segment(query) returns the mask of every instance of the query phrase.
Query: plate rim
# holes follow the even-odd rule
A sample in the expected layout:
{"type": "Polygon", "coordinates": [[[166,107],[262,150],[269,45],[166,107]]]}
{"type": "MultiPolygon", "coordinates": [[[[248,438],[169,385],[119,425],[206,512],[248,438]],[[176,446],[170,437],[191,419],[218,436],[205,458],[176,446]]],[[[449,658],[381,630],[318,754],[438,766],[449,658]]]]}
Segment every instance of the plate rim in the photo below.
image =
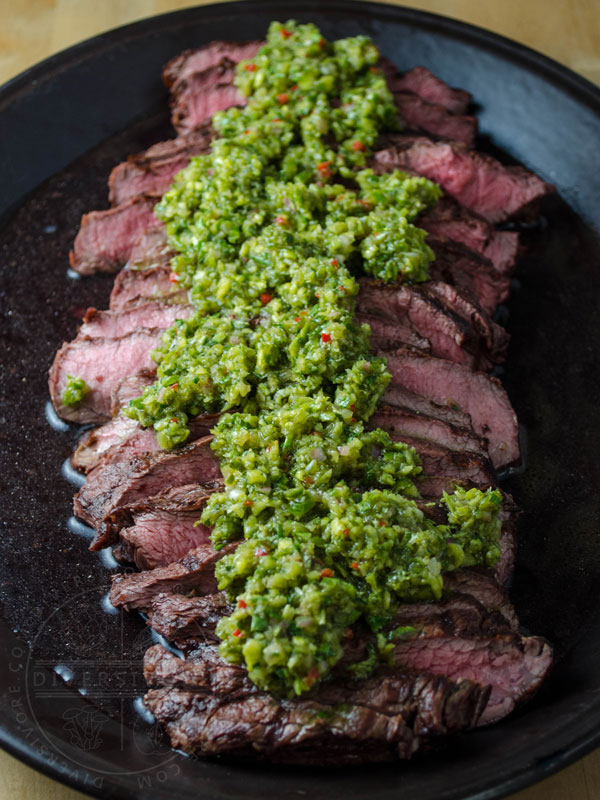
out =
{"type": "MultiPolygon", "coordinates": [[[[297,12],[343,12],[356,18],[376,16],[414,25],[422,29],[438,32],[446,38],[462,40],[497,54],[539,75],[568,94],[600,117],[600,87],[552,58],[507,37],[472,24],[439,14],[403,6],[353,0],[351,7],[346,0],[301,0],[294,5],[297,12]]],[[[75,68],[81,61],[167,27],[179,27],[186,18],[192,19],[225,17],[237,12],[248,14],[286,8],[282,0],[237,0],[233,2],[220,2],[181,9],[147,17],[100,33],[68,47],[29,67],[0,86],[0,114],[10,113],[10,104],[24,94],[60,73],[75,68]]],[[[534,784],[554,774],[587,754],[600,745],[600,729],[597,712],[598,704],[588,707],[578,722],[593,716],[583,733],[571,740],[570,744],[532,766],[524,766],[515,774],[498,783],[469,795],[469,800],[490,800],[503,797],[534,784]]],[[[0,726],[0,747],[20,761],[59,782],[86,794],[98,797],[114,796],[125,797],[139,796],[118,783],[108,784],[99,789],[65,773],[21,737],[8,728],[0,726]]],[[[591,626],[599,622],[597,613],[591,626]]],[[[18,201],[17,209],[22,203],[26,196],[18,201]]]]}

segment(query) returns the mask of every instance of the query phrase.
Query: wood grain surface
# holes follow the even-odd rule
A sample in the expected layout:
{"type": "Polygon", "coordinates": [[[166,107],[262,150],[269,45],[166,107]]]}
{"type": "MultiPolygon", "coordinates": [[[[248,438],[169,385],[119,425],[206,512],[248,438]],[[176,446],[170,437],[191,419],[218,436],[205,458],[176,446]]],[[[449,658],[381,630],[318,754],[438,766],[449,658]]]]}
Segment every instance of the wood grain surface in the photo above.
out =
{"type": "MultiPolygon", "coordinates": [[[[600,85],[600,0],[438,0],[415,0],[403,4],[468,22],[514,39],[559,61],[594,82],[600,85]]],[[[71,45],[109,29],[157,14],[193,5],[179,0],[0,0],[0,85],[42,59],[71,45]]],[[[565,770],[541,783],[512,796],[511,800],[600,800],[600,749],[565,770]]],[[[74,800],[85,796],[36,772],[5,753],[0,751],[0,800],[74,800]]],[[[383,0],[391,4],[401,5],[393,0],[383,0]]],[[[294,15],[291,2],[289,15],[294,15]]]]}

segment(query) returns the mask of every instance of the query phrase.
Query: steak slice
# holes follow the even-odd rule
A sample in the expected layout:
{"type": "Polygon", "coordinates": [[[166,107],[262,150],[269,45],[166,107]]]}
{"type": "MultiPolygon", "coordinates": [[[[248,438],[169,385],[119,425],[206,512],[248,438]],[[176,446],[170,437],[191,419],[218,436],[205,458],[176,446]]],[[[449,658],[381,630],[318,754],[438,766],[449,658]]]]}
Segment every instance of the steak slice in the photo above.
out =
{"type": "Polygon", "coordinates": [[[90,549],[99,550],[116,542],[120,527],[118,513],[113,524],[110,518],[120,507],[130,505],[157,494],[165,488],[194,483],[209,485],[220,480],[219,464],[210,447],[212,437],[207,436],[174,451],[162,451],[146,452],[126,458],[106,461],[106,456],[88,473],[86,481],[74,498],[74,509],[77,516],[96,528],[96,535],[90,549]]]}
{"type": "Polygon", "coordinates": [[[206,46],[199,49],[184,51],[169,61],[164,68],[162,74],[163,82],[170,90],[179,82],[198,72],[202,72],[211,67],[215,67],[224,59],[234,63],[253,58],[265,41],[232,42],[224,41],[214,41],[206,46]]]}
{"type": "Polygon", "coordinates": [[[141,304],[137,304],[126,309],[116,311],[112,310],[100,311],[94,308],[89,308],[83,319],[83,324],[79,330],[77,338],[119,338],[126,336],[139,329],[165,329],[169,327],[178,319],[187,319],[193,311],[192,306],[154,302],[148,302],[141,304]]]}
{"type": "Polygon", "coordinates": [[[147,269],[136,269],[124,268],[116,276],[110,297],[109,308],[114,311],[120,311],[137,304],[146,302],[187,303],[187,292],[179,287],[176,280],[171,280],[171,272],[168,266],[155,266],[147,269]]]}
{"type": "Polygon", "coordinates": [[[74,341],[64,344],[57,353],[49,373],[49,389],[56,411],[62,418],[79,423],[101,422],[111,418],[111,393],[122,379],[144,369],[153,369],[155,365],[149,353],[158,345],[163,330],[140,328],[118,338],[95,338],[77,337],[74,341]],[[62,402],[62,395],[69,375],[82,378],[90,389],[80,403],[74,406],[65,406],[62,402]]]}
{"type": "Polygon", "coordinates": [[[271,761],[318,764],[350,764],[410,757],[417,749],[438,736],[471,728],[477,721],[487,697],[487,690],[467,681],[455,684],[445,679],[386,668],[379,668],[371,678],[358,682],[347,680],[325,683],[307,697],[291,700],[279,700],[267,693],[257,692],[241,670],[228,664],[178,659],[158,644],[149,650],[145,659],[145,676],[150,685],[168,686],[149,690],[144,699],[145,705],[167,729],[173,746],[198,755],[218,754],[264,756],[271,761]]]}
{"type": "Polygon", "coordinates": [[[127,266],[132,270],[142,270],[169,265],[174,253],[169,246],[165,229],[163,224],[157,220],[138,237],[133,243],[127,266]]]}
{"type": "Polygon", "coordinates": [[[120,543],[112,550],[117,560],[133,562],[139,569],[144,570],[167,565],[182,557],[191,550],[209,542],[211,529],[198,523],[210,494],[205,487],[193,484],[184,486],[166,489],[154,496],[120,510],[120,515],[127,518],[119,535],[120,543]]]}
{"type": "Polygon", "coordinates": [[[486,314],[492,316],[499,305],[508,298],[510,283],[508,276],[500,274],[488,259],[454,241],[443,239],[432,238],[428,242],[437,257],[430,267],[430,274],[432,279],[450,284],[460,290],[462,294],[472,297],[486,314]]]}
{"type": "MultiPolygon", "coordinates": [[[[470,415],[474,431],[488,439],[488,449],[491,461],[497,470],[518,463],[520,457],[516,416],[504,389],[499,381],[482,372],[475,372],[462,365],[408,351],[399,351],[394,354],[386,354],[388,369],[392,375],[392,382],[397,383],[440,404],[456,405],[470,415]]],[[[434,471],[430,474],[445,474],[434,471]]]]}
{"type": "Polygon", "coordinates": [[[436,638],[416,639],[398,643],[394,649],[395,662],[402,667],[446,676],[452,680],[468,679],[483,685],[491,685],[491,693],[485,709],[479,721],[479,725],[490,724],[504,717],[536,691],[551,667],[552,661],[552,648],[540,637],[522,637],[517,634],[507,634],[486,638],[436,638]]]}
{"type": "Polygon", "coordinates": [[[429,232],[431,237],[455,241],[489,259],[497,271],[502,274],[510,274],[514,268],[519,244],[519,233],[512,231],[498,231],[485,219],[461,206],[450,196],[446,195],[438,201],[434,207],[418,217],[417,224],[429,232]]]}
{"type": "Polygon", "coordinates": [[[399,384],[391,383],[383,395],[382,401],[387,404],[401,408],[422,415],[435,418],[463,428],[471,429],[471,418],[467,413],[457,407],[447,404],[439,404],[427,398],[413,392],[399,384]]]}
{"type": "Polygon", "coordinates": [[[451,87],[424,66],[417,66],[403,73],[394,72],[393,77],[388,77],[388,84],[392,91],[399,90],[412,92],[428,102],[444,106],[450,112],[457,114],[465,114],[472,100],[471,94],[461,89],[456,89],[451,87]]]}
{"type": "Polygon", "coordinates": [[[399,347],[408,347],[426,353],[431,353],[431,342],[422,336],[410,325],[410,321],[406,320],[394,321],[378,315],[359,311],[355,316],[358,324],[368,324],[370,328],[370,346],[372,350],[379,351],[395,350],[399,347]]]}
{"type": "Polygon", "coordinates": [[[141,370],[133,375],[123,378],[113,389],[111,395],[111,412],[113,417],[117,416],[122,408],[128,404],[130,400],[138,398],[148,386],[154,383],[156,379],[156,369],[145,370],[141,370]]]}
{"type": "Polygon", "coordinates": [[[406,436],[412,439],[422,439],[460,453],[467,452],[487,458],[486,441],[474,434],[471,428],[460,428],[442,420],[415,414],[407,410],[388,405],[381,404],[369,421],[369,427],[383,429],[396,439],[406,436]]]}
{"type": "Polygon", "coordinates": [[[235,550],[237,542],[231,543],[219,550],[215,550],[211,543],[207,542],[190,551],[182,558],[167,566],[132,574],[117,574],[112,576],[112,587],[110,593],[110,601],[116,607],[121,607],[128,611],[135,610],[146,611],[151,607],[154,597],[165,592],[180,593],[192,590],[201,594],[212,594],[218,591],[214,574],[214,566],[222,557],[235,550]]]}
{"type": "Polygon", "coordinates": [[[443,105],[428,102],[414,92],[393,88],[393,92],[395,103],[401,118],[409,129],[437,137],[461,142],[470,147],[474,144],[477,133],[478,124],[476,118],[472,116],[451,114],[443,105]]]}
{"type": "MultiPolygon", "coordinates": [[[[424,476],[444,477],[443,491],[452,491],[455,485],[483,488],[496,485],[497,479],[488,457],[473,453],[456,451],[432,441],[411,436],[391,430],[394,423],[392,421],[389,432],[392,440],[404,442],[415,449],[420,458],[424,476]]],[[[423,496],[431,499],[433,495],[424,491],[421,478],[417,478],[416,483],[417,487],[423,496]]],[[[440,492],[435,499],[441,496],[440,492]]]]}
{"type": "Polygon", "coordinates": [[[185,595],[170,593],[161,593],[153,598],[148,618],[148,623],[155,632],[171,641],[193,638],[198,641],[218,641],[215,629],[219,620],[233,611],[233,607],[228,601],[224,592],[218,592],[213,594],[189,597],[185,595]]]}
{"type": "MultiPolygon", "coordinates": [[[[141,430],[136,420],[120,415],[103,425],[88,432],[81,438],[71,458],[71,463],[74,468],[86,472],[93,468],[106,453],[113,448],[117,447],[126,441],[135,433],[141,430]]],[[[152,430],[148,430],[148,434],[155,438],[152,430]]]]}
{"type": "Polygon", "coordinates": [[[375,153],[372,160],[375,171],[387,172],[396,169],[413,171],[436,182],[462,205],[479,214],[493,224],[524,213],[535,201],[556,190],[536,175],[523,167],[505,166],[490,156],[470,150],[460,142],[435,142],[424,137],[415,137],[392,134],[385,139],[392,146],[375,153]]]}
{"type": "MultiPolygon", "coordinates": [[[[429,342],[428,350],[432,355],[476,368],[488,369],[493,361],[498,362],[504,359],[508,338],[507,334],[501,335],[501,328],[493,323],[486,314],[452,287],[440,282],[429,282],[410,287],[397,283],[384,283],[371,279],[362,278],[360,282],[360,289],[357,301],[358,316],[363,312],[375,317],[379,316],[393,323],[400,321],[402,329],[410,325],[417,335],[429,342]]],[[[395,340],[390,336],[390,346],[384,349],[396,349],[403,340],[401,331],[395,340]]],[[[374,350],[378,347],[374,341],[374,350]]]]}
{"type": "Polygon", "coordinates": [[[189,136],[181,137],[154,145],[145,152],[133,155],[113,169],[109,178],[109,202],[114,206],[121,204],[139,195],[146,194],[161,196],[168,190],[176,174],[187,166],[192,157],[209,151],[212,132],[209,127],[192,132],[189,136]]]}
{"type": "Polygon", "coordinates": [[[145,230],[158,223],[154,215],[154,208],[157,198],[147,195],[142,195],[133,198],[118,206],[102,211],[93,211],[83,216],[69,259],[71,267],[80,274],[89,275],[98,272],[116,273],[129,259],[134,243],[145,230]]]}
{"type": "Polygon", "coordinates": [[[180,135],[189,134],[196,128],[209,124],[215,113],[233,106],[244,106],[248,99],[240,93],[234,84],[235,64],[225,58],[216,65],[199,72],[193,72],[175,83],[172,89],[171,104],[171,119],[173,126],[180,135]]]}

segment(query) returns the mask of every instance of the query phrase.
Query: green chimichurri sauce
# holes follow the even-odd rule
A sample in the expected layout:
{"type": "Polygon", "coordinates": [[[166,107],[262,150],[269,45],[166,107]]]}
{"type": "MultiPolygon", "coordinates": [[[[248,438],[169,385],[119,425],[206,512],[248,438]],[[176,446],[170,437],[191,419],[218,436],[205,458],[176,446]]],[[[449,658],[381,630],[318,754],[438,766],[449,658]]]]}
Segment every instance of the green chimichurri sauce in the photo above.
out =
{"type": "Polygon", "coordinates": [[[395,104],[378,65],[379,53],[366,36],[327,43],[315,26],[272,23],[267,42],[254,59],[238,66],[236,84],[249,99],[247,106],[218,113],[212,123],[218,135],[209,154],[192,159],[156,208],[177,254],[172,265],[180,285],[189,289],[195,315],[172,325],[154,354],[158,378],[126,411],[144,426],[153,426],[160,446],[169,448],[187,440],[189,418],[206,411],[225,411],[215,429],[213,447],[220,459],[226,490],[211,496],[201,520],[212,527],[215,547],[237,539],[243,542],[217,564],[218,585],[236,599],[236,610],[218,624],[222,656],[245,666],[257,686],[283,694],[303,693],[324,677],[339,660],[351,625],[361,617],[375,633],[369,658],[353,669],[357,677],[368,673],[379,658],[389,656],[392,640],[411,632],[390,628],[396,607],[405,600],[439,598],[445,571],[472,564],[492,565],[498,559],[500,492],[460,489],[442,499],[448,509],[448,525],[436,525],[418,508],[415,481],[421,471],[416,451],[379,430],[369,432],[365,427],[390,379],[384,360],[369,355],[369,327],[355,323],[356,274],[368,273],[384,280],[425,281],[434,255],[414,219],[441,196],[440,188],[428,180],[397,172],[377,177],[365,164],[381,131],[398,129],[395,104]]]}
{"type": "Polygon", "coordinates": [[[89,392],[90,389],[82,377],[67,375],[66,383],[61,397],[62,403],[66,406],[73,406],[78,405],[89,392]]]}

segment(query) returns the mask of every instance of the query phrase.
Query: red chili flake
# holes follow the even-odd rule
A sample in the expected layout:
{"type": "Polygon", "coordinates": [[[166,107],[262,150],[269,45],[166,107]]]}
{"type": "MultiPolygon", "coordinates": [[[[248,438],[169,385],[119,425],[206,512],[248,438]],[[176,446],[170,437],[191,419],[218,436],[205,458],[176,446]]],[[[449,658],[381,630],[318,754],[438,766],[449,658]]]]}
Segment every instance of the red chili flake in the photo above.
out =
{"type": "Polygon", "coordinates": [[[250,129],[246,129],[243,133],[245,134],[243,135],[248,135],[250,133],[250,129]]]}
{"type": "Polygon", "coordinates": [[[318,680],[320,676],[317,668],[313,668],[308,674],[307,676],[307,680],[311,683],[313,683],[318,680]]]}
{"type": "Polygon", "coordinates": [[[239,637],[242,636],[242,631],[238,628],[236,628],[233,632],[233,636],[235,637],[239,637]]]}
{"type": "Polygon", "coordinates": [[[275,118],[271,121],[274,123],[282,122],[281,121],[281,119],[279,118],[275,118]]]}
{"type": "Polygon", "coordinates": [[[238,602],[238,608],[242,609],[246,609],[247,607],[247,603],[242,599],[241,598],[238,602]]]}
{"type": "Polygon", "coordinates": [[[313,481],[312,477],[308,476],[307,475],[304,479],[304,484],[308,486],[312,485],[314,481],[313,481]]]}
{"type": "Polygon", "coordinates": [[[326,40],[323,38],[321,38],[318,43],[319,48],[323,48],[326,44],[326,40]]]}
{"type": "Polygon", "coordinates": [[[262,293],[260,296],[261,303],[266,306],[273,298],[274,297],[270,294],[266,293],[262,293]]]}
{"type": "Polygon", "coordinates": [[[338,290],[342,292],[346,292],[347,291],[346,287],[342,286],[340,286],[339,285],[338,290]]]}
{"type": "Polygon", "coordinates": [[[331,334],[325,332],[321,334],[321,339],[323,343],[329,343],[331,340],[331,334]]]}
{"type": "Polygon", "coordinates": [[[330,167],[332,161],[325,161],[316,165],[316,168],[320,173],[323,178],[327,178],[331,176],[332,173],[330,167]]]}
{"type": "Polygon", "coordinates": [[[352,569],[353,569],[357,570],[359,567],[358,561],[357,563],[356,561],[351,564],[352,569]]]}
{"type": "Polygon", "coordinates": [[[244,501],[244,505],[248,507],[249,507],[253,506],[253,502],[251,499],[247,499],[244,501]]]}
{"type": "Polygon", "coordinates": [[[171,271],[169,275],[169,281],[173,283],[174,283],[179,281],[179,277],[176,272],[171,271]]]}
{"type": "Polygon", "coordinates": [[[289,101],[289,97],[287,93],[282,93],[278,95],[277,95],[276,99],[281,105],[285,104],[289,101]]]}
{"type": "Polygon", "coordinates": [[[362,142],[357,140],[352,143],[352,149],[356,151],[363,151],[365,150],[365,146],[362,142]]]}
{"type": "Polygon", "coordinates": [[[356,406],[354,403],[350,405],[350,408],[355,415],[356,411],[356,406]]]}
{"type": "Polygon", "coordinates": [[[321,295],[320,293],[316,292],[315,293],[315,297],[318,299],[320,299],[321,295]]]}
{"type": "Polygon", "coordinates": [[[297,91],[299,87],[298,86],[297,84],[296,84],[291,87],[291,91],[297,91]]]}
{"type": "Polygon", "coordinates": [[[176,391],[179,387],[179,385],[177,382],[171,385],[170,384],[170,388],[176,391]]]}
{"type": "Polygon", "coordinates": [[[276,224],[281,225],[285,225],[289,222],[287,216],[283,215],[279,215],[276,219],[276,224]]]}
{"type": "Polygon", "coordinates": [[[353,639],[354,637],[354,633],[352,629],[350,628],[346,628],[344,632],[344,635],[346,639],[353,639]]]}
{"type": "Polygon", "coordinates": [[[244,69],[250,72],[253,72],[257,70],[257,68],[256,64],[252,63],[250,63],[245,65],[244,64],[244,69]]]}
{"type": "Polygon", "coordinates": [[[321,571],[321,577],[333,577],[333,572],[330,568],[326,568],[321,571]]]}
{"type": "Polygon", "coordinates": [[[385,520],[380,520],[378,524],[379,524],[379,527],[383,527],[387,526],[387,521],[385,520]]]}
{"type": "Polygon", "coordinates": [[[337,267],[339,266],[339,263],[337,259],[335,258],[330,261],[330,262],[332,266],[337,267]]]}
{"type": "Polygon", "coordinates": [[[342,533],[344,536],[348,536],[350,532],[348,528],[345,528],[342,533]]]}
{"type": "Polygon", "coordinates": [[[177,418],[171,418],[171,422],[173,423],[177,423],[178,422],[177,418]]]}
{"type": "Polygon", "coordinates": [[[292,32],[285,28],[283,28],[282,27],[281,32],[282,37],[286,39],[293,35],[292,32]]]}
{"type": "Polygon", "coordinates": [[[370,68],[370,72],[377,74],[379,73],[379,69],[374,66],[371,66],[370,68]]]}
{"type": "Polygon", "coordinates": [[[363,199],[360,199],[358,202],[364,207],[369,209],[372,207],[372,203],[367,200],[363,199]]]}
{"type": "Polygon", "coordinates": [[[266,549],[262,548],[257,548],[254,552],[254,556],[256,557],[260,557],[268,555],[268,551],[266,549]]]}

